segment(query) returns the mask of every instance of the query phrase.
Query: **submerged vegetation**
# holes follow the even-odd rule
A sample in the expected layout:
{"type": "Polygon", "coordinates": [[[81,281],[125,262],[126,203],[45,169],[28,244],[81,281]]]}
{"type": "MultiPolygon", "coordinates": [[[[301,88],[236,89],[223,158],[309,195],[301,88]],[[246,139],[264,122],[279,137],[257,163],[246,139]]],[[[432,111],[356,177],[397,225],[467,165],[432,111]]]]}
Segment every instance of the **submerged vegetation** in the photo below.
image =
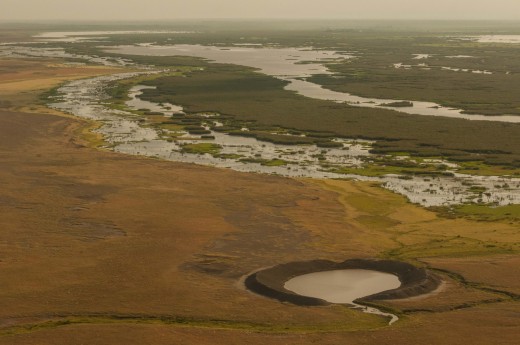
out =
{"type": "Polygon", "coordinates": [[[217,154],[220,152],[221,146],[215,144],[209,143],[198,143],[196,144],[187,144],[182,146],[182,152],[184,152],[194,154],[217,154]]]}

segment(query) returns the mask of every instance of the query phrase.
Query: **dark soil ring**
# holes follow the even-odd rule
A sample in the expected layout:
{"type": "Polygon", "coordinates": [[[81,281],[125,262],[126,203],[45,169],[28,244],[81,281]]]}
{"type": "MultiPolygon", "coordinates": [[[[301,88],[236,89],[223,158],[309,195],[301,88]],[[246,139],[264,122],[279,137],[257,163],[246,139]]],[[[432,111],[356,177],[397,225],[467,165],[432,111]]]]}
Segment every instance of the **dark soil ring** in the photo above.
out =
{"type": "Polygon", "coordinates": [[[303,262],[295,262],[278,265],[252,274],[245,279],[245,286],[250,290],[261,295],[298,305],[315,306],[332,304],[321,299],[299,295],[284,288],[285,282],[297,276],[317,272],[347,269],[364,269],[378,271],[397,275],[402,285],[398,288],[385,291],[358,299],[354,302],[365,302],[413,297],[428,293],[437,289],[441,282],[440,278],[423,268],[418,268],[410,264],[398,261],[365,259],[351,259],[339,263],[326,260],[318,260],[303,262]]]}

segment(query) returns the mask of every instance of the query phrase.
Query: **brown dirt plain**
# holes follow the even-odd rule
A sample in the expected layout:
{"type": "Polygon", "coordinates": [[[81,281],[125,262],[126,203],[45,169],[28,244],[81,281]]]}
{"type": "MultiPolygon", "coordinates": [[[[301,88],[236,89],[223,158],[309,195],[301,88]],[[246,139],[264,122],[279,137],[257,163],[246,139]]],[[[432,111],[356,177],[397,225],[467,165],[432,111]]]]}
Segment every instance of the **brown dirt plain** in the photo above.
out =
{"type": "Polygon", "coordinates": [[[36,105],[39,93],[67,79],[114,72],[101,67],[70,67],[57,60],[0,60],[0,133],[0,344],[68,345],[73,344],[448,344],[517,344],[520,335],[519,270],[520,231],[518,222],[479,222],[463,219],[445,219],[373,184],[347,181],[295,180],[122,155],[91,148],[83,130],[92,125],[36,105]],[[249,293],[240,287],[239,278],[256,269],[295,260],[327,259],[338,260],[362,257],[396,258],[437,269],[445,281],[442,291],[420,298],[383,302],[384,306],[400,314],[401,320],[390,327],[379,317],[354,311],[342,306],[302,307],[278,302],[249,293]]]}

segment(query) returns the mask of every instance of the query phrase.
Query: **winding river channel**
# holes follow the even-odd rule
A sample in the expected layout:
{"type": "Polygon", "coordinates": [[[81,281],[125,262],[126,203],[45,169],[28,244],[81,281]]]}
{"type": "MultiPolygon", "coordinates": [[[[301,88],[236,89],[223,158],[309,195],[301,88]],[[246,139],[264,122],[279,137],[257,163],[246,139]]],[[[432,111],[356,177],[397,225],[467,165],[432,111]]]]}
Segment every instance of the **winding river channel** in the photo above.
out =
{"type": "Polygon", "coordinates": [[[106,48],[108,51],[131,55],[162,56],[192,56],[205,58],[218,63],[227,63],[241,65],[256,68],[263,73],[290,82],[285,88],[310,98],[346,103],[352,106],[389,109],[413,115],[436,116],[484,121],[520,123],[520,116],[508,115],[497,116],[473,115],[463,114],[463,110],[445,107],[432,102],[413,101],[409,107],[393,107],[384,105],[406,100],[367,98],[346,93],[329,90],[317,84],[309,82],[305,78],[313,75],[324,74],[334,74],[324,65],[338,60],[351,59],[353,55],[334,51],[316,50],[309,47],[305,48],[295,48],[251,47],[247,46],[235,47],[227,47],[192,45],[182,45],[160,46],[145,44],[106,48]]]}

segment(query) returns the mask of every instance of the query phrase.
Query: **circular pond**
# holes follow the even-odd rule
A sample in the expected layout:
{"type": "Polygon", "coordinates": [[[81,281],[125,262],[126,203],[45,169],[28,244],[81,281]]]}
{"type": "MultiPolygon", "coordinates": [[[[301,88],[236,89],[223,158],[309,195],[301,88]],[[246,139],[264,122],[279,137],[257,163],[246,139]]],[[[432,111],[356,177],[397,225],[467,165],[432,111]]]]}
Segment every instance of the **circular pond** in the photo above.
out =
{"type": "Polygon", "coordinates": [[[362,259],[351,259],[341,262],[335,262],[327,260],[317,260],[301,262],[292,262],[275,266],[255,272],[245,278],[245,286],[250,290],[261,295],[302,306],[321,306],[333,303],[349,304],[367,313],[375,314],[390,318],[389,325],[398,320],[397,316],[366,305],[379,300],[386,300],[413,297],[431,292],[437,289],[441,282],[440,278],[424,268],[419,268],[408,263],[390,260],[362,259]]]}
{"type": "MultiPolygon", "coordinates": [[[[338,279],[343,280],[344,273],[326,273],[337,271],[357,271],[358,273],[347,273],[357,275],[356,279],[348,279],[349,284],[359,285],[354,290],[363,290],[363,296],[353,299],[357,303],[413,297],[434,291],[439,285],[441,281],[437,276],[424,268],[419,268],[408,263],[390,260],[362,259],[351,259],[341,262],[335,262],[327,260],[319,260],[285,263],[255,272],[245,278],[245,287],[254,292],[284,302],[288,302],[299,305],[317,306],[333,303],[347,303],[349,302],[332,302],[319,296],[303,295],[303,291],[294,292],[285,284],[297,278],[310,279],[301,276],[309,276],[312,281],[320,280],[312,277],[324,277],[319,274],[338,276],[334,278],[327,278],[329,285],[336,285],[338,279]],[[373,287],[378,286],[376,292],[368,291],[368,287],[361,284],[366,284],[373,287]],[[359,271],[368,271],[363,273],[359,271]]],[[[324,292],[323,286],[315,288],[324,292]]],[[[341,285],[338,289],[345,289],[341,285]]]]}
{"type": "Polygon", "coordinates": [[[345,270],[338,270],[318,272],[303,275],[295,277],[287,281],[284,285],[285,289],[296,293],[299,295],[317,298],[333,303],[343,303],[354,304],[354,300],[389,290],[395,289],[400,287],[401,283],[399,279],[396,275],[371,270],[357,269],[347,269],[345,270]]]}

